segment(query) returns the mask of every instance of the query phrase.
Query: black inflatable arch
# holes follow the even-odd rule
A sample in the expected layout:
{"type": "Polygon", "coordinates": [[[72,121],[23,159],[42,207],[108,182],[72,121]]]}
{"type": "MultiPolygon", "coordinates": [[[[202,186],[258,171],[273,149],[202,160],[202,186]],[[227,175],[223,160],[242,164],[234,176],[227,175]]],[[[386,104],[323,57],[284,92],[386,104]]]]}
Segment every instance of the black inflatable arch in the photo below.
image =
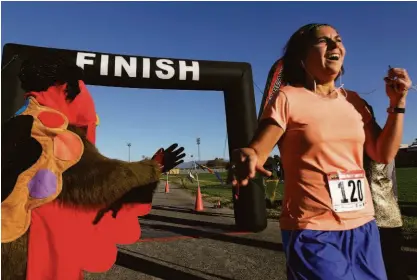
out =
{"type": "MultiPolygon", "coordinates": [[[[85,72],[85,83],[91,85],[118,87],[162,89],[223,91],[224,95],[229,148],[229,152],[236,148],[246,146],[250,141],[257,126],[257,120],[253,87],[251,64],[245,63],[163,58],[145,57],[93,52],[39,47],[16,44],[7,44],[3,47],[2,64],[2,92],[1,97],[2,123],[13,115],[23,104],[23,91],[20,87],[20,82],[17,76],[21,63],[26,57],[51,52],[57,52],[74,60],[85,72]]],[[[235,189],[233,193],[235,221],[239,229],[256,232],[265,229],[267,225],[265,201],[263,187],[252,181],[247,187],[240,187],[238,199],[235,199],[235,189]]]]}

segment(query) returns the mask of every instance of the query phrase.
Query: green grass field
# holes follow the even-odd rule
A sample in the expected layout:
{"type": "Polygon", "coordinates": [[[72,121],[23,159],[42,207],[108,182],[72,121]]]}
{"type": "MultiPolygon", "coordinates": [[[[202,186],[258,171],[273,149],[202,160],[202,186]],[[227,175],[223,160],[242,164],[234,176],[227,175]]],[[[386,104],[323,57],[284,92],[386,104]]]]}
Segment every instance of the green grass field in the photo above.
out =
{"type": "Polygon", "coordinates": [[[415,202],[417,205],[417,168],[399,168],[396,170],[397,176],[398,191],[399,201],[410,202],[415,202]]]}
{"type": "MultiPolygon", "coordinates": [[[[202,195],[206,200],[212,202],[217,202],[219,199],[224,206],[232,206],[232,191],[231,186],[227,185],[222,185],[215,175],[206,173],[203,173],[198,175],[199,182],[202,195]]],[[[186,175],[170,175],[169,179],[172,183],[177,184],[195,194],[197,191],[197,182],[191,183],[186,177],[186,175]]],[[[228,173],[221,173],[221,178],[225,181],[228,173]]],[[[164,181],[167,177],[162,177],[164,181]]]]}
{"type": "MultiPolygon", "coordinates": [[[[405,238],[417,240],[417,168],[399,168],[396,170],[397,174],[398,194],[401,211],[403,215],[404,229],[405,238]]],[[[417,241],[412,242],[417,244],[417,241]]]]}
{"type": "MultiPolygon", "coordinates": [[[[417,236],[417,168],[399,168],[396,170],[397,174],[397,178],[399,202],[402,211],[404,223],[404,232],[406,236],[417,236]]],[[[200,186],[201,192],[206,201],[212,202],[214,203],[220,200],[223,206],[232,207],[232,191],[230,185],[222,185],[214,175],[205,173],[199,175],[200,186]]],[[[179,185],[195,194],[197,190],[197,182],[191,183],[186,177],[186,175],[170,175],[169,180],[173,183],[179,185]]],[[[276,188],[276,182],[272,182],[267,182],[266,190],[266,195],[269,199],[273,196],[273,200],[282,200],[283,186],[281,183],[276,188]],[[274,198],[273,195],[276,189],[274,198]]],[[[273,210],[269,210],[269,216],[273,218],[278,216],[279,206],[278,209],[273,210]]],[[[221,176],[225,180],[227,175],[226,173],[222,173],[221,176]]],[[[166,177],[162,177],[162,181],[166,179],[166,177]]]]}

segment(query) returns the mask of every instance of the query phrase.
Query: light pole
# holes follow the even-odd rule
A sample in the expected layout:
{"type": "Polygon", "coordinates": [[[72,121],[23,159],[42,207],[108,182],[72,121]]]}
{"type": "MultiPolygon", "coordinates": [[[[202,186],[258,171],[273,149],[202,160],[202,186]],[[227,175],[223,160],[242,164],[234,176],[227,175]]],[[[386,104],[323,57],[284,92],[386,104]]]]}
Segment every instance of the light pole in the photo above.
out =
{"type": "Polygon", "coordinates": [[[197,165],[195,161],[194,159],[193,161],[193,155],[191,155],[191,158],[193,163],[193,167],[196,177],[198,187],[199,185],[199,181],[197,169],[197,165]]]}
{"type": "Polygon", "coordinates": [[[201,161],[200,154],[200,138],[197,138],[196,140],[198,147],[198,160],[201,161]]]}
{"type": "Polygon", "coordinates": [[[127,143],[128,149],[128,160],[130,163],[130,153],[131,143],[127,143]]]}

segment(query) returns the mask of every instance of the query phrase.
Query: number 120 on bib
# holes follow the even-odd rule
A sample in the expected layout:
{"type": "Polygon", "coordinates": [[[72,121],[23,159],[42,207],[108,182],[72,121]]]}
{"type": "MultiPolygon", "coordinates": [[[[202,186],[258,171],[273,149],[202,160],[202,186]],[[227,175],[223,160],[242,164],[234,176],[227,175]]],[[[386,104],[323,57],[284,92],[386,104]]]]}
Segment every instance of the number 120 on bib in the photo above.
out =
{"type": "Polygon", "coordinates": [[[328,174],[328,180],[333,209],[336,212],[344,212],[362,210],[365,206],[366,201],[365,194],[365,173],[362,169],[357,171],[343,172],[337,172],[328,174]]]}

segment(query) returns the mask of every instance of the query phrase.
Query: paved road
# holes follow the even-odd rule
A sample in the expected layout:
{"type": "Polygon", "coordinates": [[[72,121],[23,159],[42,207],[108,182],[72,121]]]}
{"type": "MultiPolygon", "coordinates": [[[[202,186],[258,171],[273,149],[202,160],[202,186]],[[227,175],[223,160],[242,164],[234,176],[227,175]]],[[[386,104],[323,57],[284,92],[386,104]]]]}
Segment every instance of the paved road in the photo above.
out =
{"type": "MultiPolygon", "coordinates": [[[[281,244],[281,238],[277,221],[270,220],[267,229],[261,233],[255,234],[236,234],[234,228],[233,210],[225,208],[219,209],[214,209],[211,203],[205,202],[205,210],[202,214],[193,212],[195,198],[183,190],[172,185],[169,194],[164,194],[164,185],[160,184],[154,199],[153,209],[149,215],[140,219],[140,223],[142,230],[141,242],[126,246],[120,246],[117,264],[108,273],[95,275],[91,274],[86,276],[86,280],[122,280],[161,279],[186,280],[190,279],[253,280],[285,280],[285,260],[281,244]]],[[[404,256],[404,260],[415,260],[416,254],[408,251],[404,256]]],[[[413,271],[410,280],[417,280],[416,268],[409,267],[413,271]]]]}
{"type": "Polygon", "coordinates": [[[225,208],[214,209],[212,204],[205,202],[205,211],[201,213],[193,213],[195,198],[183,190],[174,186],[170,187],[170,193],[164,194],[164,186],[162,183],[155,195],[153,211],[147,216],[140,219],[140,223],[142,230],[141,242],[131,245],[120,247],[117,263],[108,273],[95,275],[91,274],[87,275],[86,280],[103,279],[108,280],[157,279],[178,279],[182,280],[193,279],[228,279],[251,280],[255,279],[270,280],[276,280],[285,279],[284,255],[282,251],[281,240],[278,223],[271,220],[268,227],[264,232],[255,234],[236,233],[233,227],[234,223],[233,210],[225,208]]]}

